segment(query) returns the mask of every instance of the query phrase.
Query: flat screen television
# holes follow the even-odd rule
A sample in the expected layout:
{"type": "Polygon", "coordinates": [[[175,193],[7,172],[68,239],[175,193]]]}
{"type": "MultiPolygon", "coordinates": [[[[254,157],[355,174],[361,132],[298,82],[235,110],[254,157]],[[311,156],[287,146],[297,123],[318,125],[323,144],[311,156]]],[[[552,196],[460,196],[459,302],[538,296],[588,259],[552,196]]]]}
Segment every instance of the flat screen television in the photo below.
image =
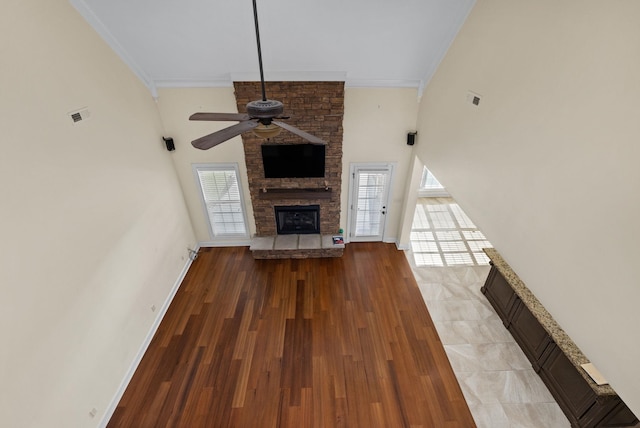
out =
{"type": "Polygon", "coordinates": [[[303,144],[262,144],[262,153],[265,178],[295,178],[318,177],[324,177],[325,173],[325,145],[303,144]]]}

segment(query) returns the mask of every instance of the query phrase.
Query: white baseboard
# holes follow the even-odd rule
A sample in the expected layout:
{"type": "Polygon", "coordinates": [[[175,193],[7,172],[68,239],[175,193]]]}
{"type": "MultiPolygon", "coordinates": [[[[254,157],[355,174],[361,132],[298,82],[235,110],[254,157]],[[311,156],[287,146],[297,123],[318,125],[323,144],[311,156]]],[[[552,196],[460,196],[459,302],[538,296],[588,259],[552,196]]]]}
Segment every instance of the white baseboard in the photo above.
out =
{"type": "Polygon", "coordinates": [[[251,246],[251,239],[242,239],[244,240],[230,241],[207,241],[199,243],[199,247],[228,247],[247,246],[251,246]]]}
{"type": "Polygon", "coordinates": [[[410,249],[410,245],[408,243],[406,244],[401,244],[397,242],[396,241],[396,246],[398,250],[405,251],[410,249]]]}
{"type": "MultiPolygon", "coordinates": [[[[148,333],[130,367],[117,390],[103,417],[98,426],[100,428],[106,427],[123,395],[146,351],[170,305],[185,277],[193,261],[189,257],[186,263],[159,311],[148,333]]],[[[199,244],[194,250],[197,252],[201,246],[199,244]]]]}

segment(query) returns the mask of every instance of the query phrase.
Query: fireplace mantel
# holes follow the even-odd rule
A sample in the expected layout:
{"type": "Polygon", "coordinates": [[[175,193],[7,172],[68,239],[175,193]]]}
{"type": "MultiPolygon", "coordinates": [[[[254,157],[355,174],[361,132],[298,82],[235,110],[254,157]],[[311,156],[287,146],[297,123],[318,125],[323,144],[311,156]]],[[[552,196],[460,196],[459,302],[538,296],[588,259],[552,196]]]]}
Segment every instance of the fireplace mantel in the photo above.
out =
{"type": "Polygon", "coordinates": [[[259,196],[260,199],[274,200],[277,199],[331,199],[332,193],[333,193],[331,188],[267,188],[260,191],[259,196]]]}

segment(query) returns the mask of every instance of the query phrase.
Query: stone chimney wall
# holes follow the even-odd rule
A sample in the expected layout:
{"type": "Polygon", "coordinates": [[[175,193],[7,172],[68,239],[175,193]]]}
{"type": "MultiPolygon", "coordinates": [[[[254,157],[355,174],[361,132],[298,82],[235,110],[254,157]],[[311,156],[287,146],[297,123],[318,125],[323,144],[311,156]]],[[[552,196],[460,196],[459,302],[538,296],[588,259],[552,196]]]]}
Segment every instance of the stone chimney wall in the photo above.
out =
{"type": "MultiPolygon", "coordinates": [[[[256,226],[256,236],[276,236],[275,205],[320,205],[320,230],[322,234],[335,234],[339,231],[342,160],[342,151],[344,100],[344,82],[266,82],[266,94],[268,99],[277,100],[284,104],[284,116],[291,116],[283,121],[326,141],[325,178],[265,178],[262,160],[261,145],[264,141],[248,131],[242,135],[250,192],[256,226]],[[330,188],[330,199],[325,193],[320,199],[312,193],[297,192],[295,198],[275,196],[274,192],[268,194],[270,189],[323,189],[330,188]]],[[[235,92],[239,113],[246,112],[246,103],[262,99],[260,82],[234,82],[235,92]]],[[[269,143],[284,143],[288,144],[307,143],[304,139],[283,129],[279,135],[269,140],[269,143]]]]}

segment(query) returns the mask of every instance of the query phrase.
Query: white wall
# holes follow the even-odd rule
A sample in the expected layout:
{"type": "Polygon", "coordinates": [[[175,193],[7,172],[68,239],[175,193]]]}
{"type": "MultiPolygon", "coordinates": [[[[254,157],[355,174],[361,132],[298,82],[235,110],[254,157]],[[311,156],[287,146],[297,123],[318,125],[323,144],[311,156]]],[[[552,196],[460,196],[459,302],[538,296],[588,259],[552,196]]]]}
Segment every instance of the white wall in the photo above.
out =
{"type": "MultiPolygon", "coordinates": [[[[394,162],[396,167],[392,201],[385,240],[395,242],[399,234],[405,184],[412,151],[411,147],[406,145],[406,133],[415,129],[418,105],[416,89],[346,88],[345,93],[345,103],[343,147],[343,170],[341,227],[346,230],[349,166],[350,162],[394,162]]],[[[167,136],[175,138],[176,150],[170,154],[175,163],[185,198],[198,240],[202,242],[210,241],[206,220],[190,165],[195,163],[230,162],[238,163],[248,216],[251,234],[256,233],[252,210],[241,138],[237,137],[206,151],[194,149],[191,145],[192,140],[232,124],[234,122],[208,122],[188,121],[188,116],[197,111],[222,112],[237,112],[233,88],[161,88],[158,103],[167,136]]]]}
{"type": "Polygon", "coordinates": [[[419,192],[425,165],[422,162],[418,157],[414,155],[413,161],[405,179],[405,184],[403,206],[400,229],[399,228],[397,244],[399,249],[407,250],[410,249],[411,230],[413,225],[413,220],[415,216],[417,201],[420,196],[419,192]]]}
{"type": "Polygon", "coordinates": [[[255,224],[251,203],[242,140],[240,136],[207,150],[200,150],[193,147],[190,141],[237,123],[230,122],[188,121],[189,116],[196,112],[237,112],[233,86],[223,88],[163,88],[159,90],[158,105],[167,135],[173,137],[176,148],[171,154],[177,171],[184,196],[198,241],[204,243],[212,241],[207,224],[208,220],[204,211],[200,197],[199,189],[192,172],[192,164],[201,163],[238,163],[239,171],[249,226],[251,236],[255,233],[255,224]]]}
{"type": "Polygon", "coordinates": [[[349,164],[365,162],[394,163],[394,180],[391,192],[391,203],[387,211],[387,225],[383,238],[385,242],[396,242],[400,236],[400,231],[405,193],[406,178],[410,168],[412,156],[412,146],[407,145],[407,132],[415,131],[418,106],[417,90],[409,88],[345,88],[345,101],[343,145],[343,181],[341,199],[341,227],[348,231],[347,220],[349,187],[349,164]]]}
{"type": "Polygon", "coordinates": [[[0,335],[2,342],[0,353],[0,425],[8,427],[96,427],[138,352],[157,314],[151,311],[151,304],[160,309],[187,262],[187,249],[196,243],[168,151],[161,145],[162,126],[152,96],[66,1],[29,0],[4,2],[0,21],[4,36],[0,40],[0,128],[2,132],[0,163],[0,335]],[[92,118],[74,126],[67,112],[88,106],[92,118]],[[93,407],[98,411],[95,417],[88,415],[93,407]]]}
{"type": "Polygon", "coordinates": [[[640,343],[637,332],[640,316],[637,306],[640,299],[638,250],[640,198],[640,143],[640,53],[640,2],[624,0],[612,4],[593,0],[518,2],[503,0],[480,0],[475,7],[424,94],[420,110],[418,154],[575,342],[603,373],[634,412],[640,416],[640,343]],[[469,89],[484,96],[478,108],[465,101],[469,89]]]}

